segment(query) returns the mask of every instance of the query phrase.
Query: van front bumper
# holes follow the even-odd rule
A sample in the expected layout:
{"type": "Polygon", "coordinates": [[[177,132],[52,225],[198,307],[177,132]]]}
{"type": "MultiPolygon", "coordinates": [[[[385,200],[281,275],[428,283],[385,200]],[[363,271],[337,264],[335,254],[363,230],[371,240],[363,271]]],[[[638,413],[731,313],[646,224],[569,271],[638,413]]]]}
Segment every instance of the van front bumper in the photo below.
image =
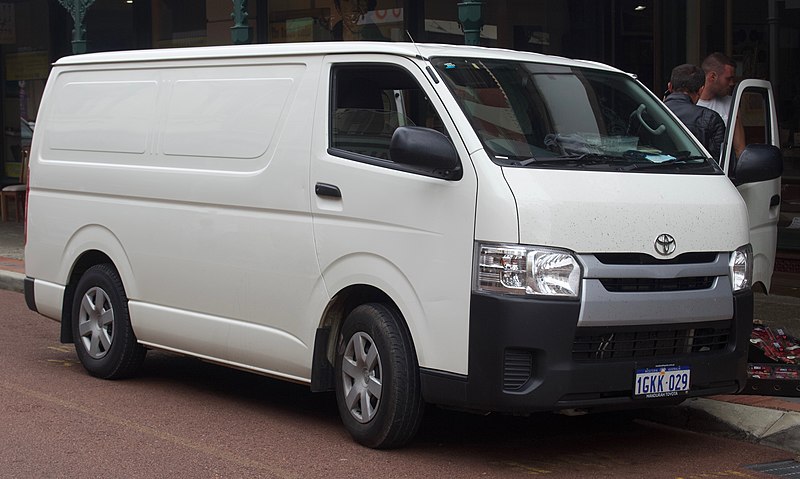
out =
{"type": "Polygon", "coordinates": [[[581,307],[580,301],[538,300],[473,293],[471,301],[469,359],[469,372],[467,376],[426,369],[421,370],[423,396],[427,402],[453,407],[482,411],[497,411],[518,413],[579,408],[645,407],[679,402],[688,397],[733,393],[743,390],[746,380],[746,367],[753,312],[753,296],[750,290],[733,295],[733,317],[728,320],[699,323],[679,323],[641,326],[625,325],[586,328],[577,326],[581,307]],[[636,399],[632,396],[636,370],[663,365],[690,367],[691,387],[688,394],[654,399],[636,399]]]}

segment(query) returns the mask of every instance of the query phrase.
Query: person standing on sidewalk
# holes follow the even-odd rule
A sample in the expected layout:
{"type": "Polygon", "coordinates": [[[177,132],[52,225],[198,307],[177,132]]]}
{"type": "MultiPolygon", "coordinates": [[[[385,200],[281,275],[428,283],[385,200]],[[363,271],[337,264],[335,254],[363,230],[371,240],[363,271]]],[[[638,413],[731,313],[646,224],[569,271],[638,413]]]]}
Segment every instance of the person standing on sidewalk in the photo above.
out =
{"type": "Polygon", "coordinates": [[[719,114],[710,109],[696,105],[705,88],[705,76],[700,68],[691,64],[685,64],[675,67],[672,71],[668,88],[670,93],[664,100],[665,105],[672,110],[697,139],[704,145],[714,158],[718,161],[721,153],[721,146],[725,138],[725,125],[719,114]]]}
{"type": "MultiPolygon", "coordinates": [[[[720,52],[714,52],[706,57],[701,65],[705,75],[705,86],[697,105],[711,109],[718,113],[726,126],[728,125],[732,99],[731,95],[735,84],[735,74],[736,64],[726,55],[720,52]]],[[[746,146],[743,127],[740,122],[736,120],[733,142],[735,152],[738,157],[746,146]]]]}

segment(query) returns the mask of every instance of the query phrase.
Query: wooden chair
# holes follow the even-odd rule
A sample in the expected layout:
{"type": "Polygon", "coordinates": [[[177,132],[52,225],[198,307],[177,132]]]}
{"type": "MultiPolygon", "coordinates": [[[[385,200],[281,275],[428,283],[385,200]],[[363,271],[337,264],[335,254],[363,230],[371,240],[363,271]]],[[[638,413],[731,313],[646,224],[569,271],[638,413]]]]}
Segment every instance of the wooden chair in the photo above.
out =
{"type": "Polygon", "coordinates": [[[2,221],[9,221],[10,202],[14,204],[15,218],[17,222],[24,222],[26,193],[27,189],[28,160],[29,152],[23,150],[20,174],[20,184],[7,186],[0,190],[0,214],[2,217],[2,221]]]}

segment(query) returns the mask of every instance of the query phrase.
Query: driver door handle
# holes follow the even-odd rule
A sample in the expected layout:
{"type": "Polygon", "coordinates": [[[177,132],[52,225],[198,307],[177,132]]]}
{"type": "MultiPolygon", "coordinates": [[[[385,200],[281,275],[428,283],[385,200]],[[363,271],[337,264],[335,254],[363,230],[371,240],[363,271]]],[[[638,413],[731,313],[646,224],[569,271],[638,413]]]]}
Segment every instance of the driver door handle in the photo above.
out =
{"type": "Polygon", "coordinates": [[[342,197],[341,192],[337,186],[329,184],[323,183],[316,183],[315,188],[315,195],[322,197],[341,198],[342,197]]]}

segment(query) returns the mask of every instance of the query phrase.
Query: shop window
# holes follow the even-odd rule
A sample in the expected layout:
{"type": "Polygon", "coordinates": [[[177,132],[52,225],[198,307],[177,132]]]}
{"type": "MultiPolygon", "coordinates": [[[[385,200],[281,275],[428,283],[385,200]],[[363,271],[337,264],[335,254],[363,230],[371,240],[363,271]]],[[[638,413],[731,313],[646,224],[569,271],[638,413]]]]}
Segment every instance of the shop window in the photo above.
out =
{"type": "Polygon", "coordinates": [[[333,40],[400,41],[404,40],[404,12],[402,0],[325,0],[314,2],[314,8],[302,8],[295,2],[269,2],[269,42],[329,41],[333,40]]]}
{"type": "MultiPolygon", "coordinates": [[[[457,2],[446,0],[429,0],[421,3],[424,17],[424,35],[414,40],[435,43],[464,44],[464,34],[459,22],[457,2]]],[[[498,43],[498,33],[500,29],[497,25],[510,24],[510,20],[504,16],[508,9],[507,2],[490,2],[484,1],[481,8],[481,12],[484,22],[480,34],[482,46],[497,47],[497,46],[510,47],[508,44],[498,43]]],[[[537,8],[538,2],[530,2],[526,0],[524,7],[516,11],[519,16],[537,8]]]]}
{"type": "Polygon", "coordinates": [[[134,5],[121,2],[97,2],[86,10],[85,24],[87,31],[88,50],[92,52],[125,50],[134,49],[141,46],[137,41],[137,34],[134,22],[134,5]]]}
{"type": "Polygon", "coordinates": [[[174,47],[203,46],[207,44],[207,26],[206,3],[192,0],[153,0],[153,22],[154,46],[159,48],[174,47]]]}

